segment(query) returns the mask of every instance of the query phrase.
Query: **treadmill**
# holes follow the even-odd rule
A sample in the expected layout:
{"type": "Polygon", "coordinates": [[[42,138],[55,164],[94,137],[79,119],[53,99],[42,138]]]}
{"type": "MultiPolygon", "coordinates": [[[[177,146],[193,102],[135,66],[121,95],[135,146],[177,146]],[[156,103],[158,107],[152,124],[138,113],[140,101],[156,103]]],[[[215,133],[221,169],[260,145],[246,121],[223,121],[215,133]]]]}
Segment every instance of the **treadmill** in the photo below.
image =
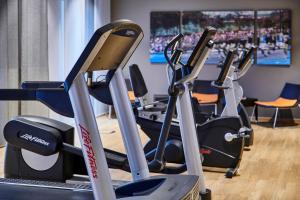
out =
{"type": "MultiPolygon", "coordinates": [[[[140,27],[136,24],[128,20],[121,20],[106,25],[96,31],[92,37],[67,77],[62,88],[54,87],[31,89],[0,89],[0,100],[20,100],[21,97],[27,100],[40,100],[44,98],[59,98],[61,94],[67,93],[69,96],[83,153],[86,166],[91,184],[91,187],[85,185],[75,184],[55,183],[43,181],[36,181],[12,179],[0,179],[0,195],[1,199],[10,200],[18,200],[39,199],[50,200],[54,199],[77,200],[94,199],[99,200],[124,199],[198,199],[200,187],[199,177],[194,175],[171,175],[150,177],[147,164],[138,135],[133,133],[126,142],[131,146],[128,153],[129,163],[139,180],[126,184],[115,189],[113,187],[106,160],[104,151],[95,117],[94,115],[84,74],[88,72],[103,70],[116,70],[109,86],[112,93],[112,98],[115,103],[122,103],[127,109],[127,103],[131,109],[124,79],[122,75],[122,69],[125,65],[139,44],[143,37],[143,33],[140,27]]],[[[37,138],[36,143],[47,145],[47,138],[37,138]]],[[[132,124],[123,124],[124,127],[130,127],[135,130],[132,124]]],[[[58,105],[55,104],[48,104],[50,108],[58,105]]],[[[29,137],[23,137],[24,140],[29,137]]]]}

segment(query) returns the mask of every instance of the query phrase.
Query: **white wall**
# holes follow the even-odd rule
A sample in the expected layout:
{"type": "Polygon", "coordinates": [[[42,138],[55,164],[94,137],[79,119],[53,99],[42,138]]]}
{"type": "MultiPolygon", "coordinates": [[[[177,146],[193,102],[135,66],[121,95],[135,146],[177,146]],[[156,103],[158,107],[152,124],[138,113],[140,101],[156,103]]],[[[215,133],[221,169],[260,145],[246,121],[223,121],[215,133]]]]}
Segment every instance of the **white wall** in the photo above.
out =
{"type": "MultiPolygon", "coordinates": [[[[253,66],[245,77],[241,81],[245,91],[245,95],[258,98],[262,100],[269,100],[279,95],[282,88],[285,82],[300,83],[300,31],[299,27],[300,11],[300,0],[253,0],[249,1],[233,0],[183,0],[150,0],[112,0],[112,20],[126,18],[134,21],[141,26],[145,34],[144,39],[128,64],[136,63],[140,66],[146,82],[149,88],[151,94],[157,94],[166,93],[167,89],[167,83],[164,65],[158,64],[151,64],[149,61],[149,49],[150,27],[150,11],[169,11],[204,10],[256,9],[288,8],[292,10],[292,29],[293,39],[292,44],[293,48],[292,53],[292,65],[288,68],[273,67],[253,66]]],[[[208,80],[216,78],[219,71],[215,66],[210,65],[204,67],[199,78],[208,80]]],[[[299,112],[294,114],[300,114],[299,112]]]]}

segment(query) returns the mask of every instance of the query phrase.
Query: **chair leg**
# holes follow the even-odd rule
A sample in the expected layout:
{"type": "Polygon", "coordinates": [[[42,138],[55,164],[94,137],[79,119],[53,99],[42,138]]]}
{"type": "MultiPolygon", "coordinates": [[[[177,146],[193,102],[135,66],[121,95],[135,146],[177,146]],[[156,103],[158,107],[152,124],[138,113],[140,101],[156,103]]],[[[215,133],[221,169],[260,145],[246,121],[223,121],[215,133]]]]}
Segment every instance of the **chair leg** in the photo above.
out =
{"type": "Polygon", "coordinates": [[[255,118],[258,123],[258,106],[256,106],[255,109],[255,118]]]}
{"type": "Polygon", "coordinates": [[[214,109],[215,115],[219,114],[217,112],[217,104],[214,104],[214,109]]]}
{"type": "Polygon", "coordinates": [[[278,110],[280,109],[276,108],[274,120],[273,124],[273,128],[275,128],[278,114],[278,110]]]}
{"type": "Polygon", "coordinates": [[[112,111],[112,105],[109,105],[109,113],[108,118],[111,119],[112,111]]]}
{"type": "MultiPolygon", "coordinates": [[[[254,105],[252,113],[250,120],[251,122],[254,121],[253,119],[257,105],[254,105]]],[[[254,120],[257,122],[258,122],[258,119],[254,120]]]]}

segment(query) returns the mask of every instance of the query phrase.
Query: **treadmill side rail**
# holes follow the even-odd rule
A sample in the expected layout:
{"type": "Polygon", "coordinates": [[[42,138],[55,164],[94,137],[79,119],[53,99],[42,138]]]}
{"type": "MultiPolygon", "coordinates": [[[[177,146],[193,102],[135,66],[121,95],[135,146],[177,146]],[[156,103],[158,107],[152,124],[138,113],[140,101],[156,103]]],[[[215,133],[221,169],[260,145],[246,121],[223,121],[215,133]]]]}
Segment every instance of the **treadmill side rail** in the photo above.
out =
{"type": "Polygon", "coordinates": [[[122,73],[122,69],[118,68],[111,81],[109,86],[112,98],[122,135],[131,171],[132,176],[134,181],[147,178],[150,176],[147,162],[144,153],[141,140],[139,134],[132,107],[129,99],[128,92],[126,86],[125,80],[122,73]]]}
{"type": "Polygon", "coordinates": [[[101,200],[116,199],[115,193],[111,184],[111,180],[107,163],[97,124],[94,114],[90,98],[88,89],[85,81],[83,73],[81,73],[74,79],[69,91],[70,98],[73,109],[74,107],[74,112],[75,120],[80,141],[82,148],[85,161],[87,169],[90,179],[92,187],[94,192],[94,196],[95,200],[101,200]]]}

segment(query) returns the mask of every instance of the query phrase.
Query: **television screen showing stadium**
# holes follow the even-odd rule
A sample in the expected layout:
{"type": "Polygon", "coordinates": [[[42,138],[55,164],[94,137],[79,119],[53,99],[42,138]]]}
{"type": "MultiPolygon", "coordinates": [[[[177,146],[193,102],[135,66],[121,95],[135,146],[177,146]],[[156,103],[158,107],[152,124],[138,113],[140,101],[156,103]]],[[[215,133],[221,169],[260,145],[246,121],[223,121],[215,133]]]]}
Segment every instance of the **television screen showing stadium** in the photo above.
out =
{"type": "Polygon", "coordinates": [[[176,11],[174,12],[151,12],[150,17],[151,18],[150,27],[151,32],[150,35],[150,61],[153,63],[166,63],[163,52],[166,45],[173,37],[180,33],[180,17],[181,13],[176,11]]]}
{"type": "Polygon", "coordinates": [[[262,11],[257,11],[257,44],[258,48],[257,55],[257,59],[256,63],[259,65],[291,65],[291,12],[288,10],[270,10],[266,11],[260,10],[262,11]]]}
{"type": "Polygon", "coordinates": [[[212,26],[217,29],[217,33],[214,40],[215,44],[214,47],[209,56],[206,63],[209,64],[218,64],[224,60],[226,56],[229,49],[236,49],[238,50],[249,47],[253,45],[254,29],[254,11],[198,11],[194,12],[183,12],[182,17],[182,32],[185,36],[183,44],[182,43],[183,48],[189,52],[193,49],[201,35],[203,30],[208,26],[212,26]]]}
{"type": "Polygon", "coordinates": [[[278,9],[276,10],[262,10],[256,11],[252,10],[218,11],[185,11],[181,12],[177,11],[171,12],[151,12],[151,17],[150,56],[151,63],[166,63],[163,54],[163,49],[173,36],[181,32],[184,36],[181,46],[185,53],[183,56],[183,62],[185,62],[189,56],[199,39],[206,26],[213,26],[218,30],[214,40],[215,44],[205,64],[218,64],[224,60],[229,49],[234,49],[240,51],[253,45],[257,45],[258,49],[254,57],[254,62],[259,65],[291,65],[291,11],[286,9],[278,9]]]}

